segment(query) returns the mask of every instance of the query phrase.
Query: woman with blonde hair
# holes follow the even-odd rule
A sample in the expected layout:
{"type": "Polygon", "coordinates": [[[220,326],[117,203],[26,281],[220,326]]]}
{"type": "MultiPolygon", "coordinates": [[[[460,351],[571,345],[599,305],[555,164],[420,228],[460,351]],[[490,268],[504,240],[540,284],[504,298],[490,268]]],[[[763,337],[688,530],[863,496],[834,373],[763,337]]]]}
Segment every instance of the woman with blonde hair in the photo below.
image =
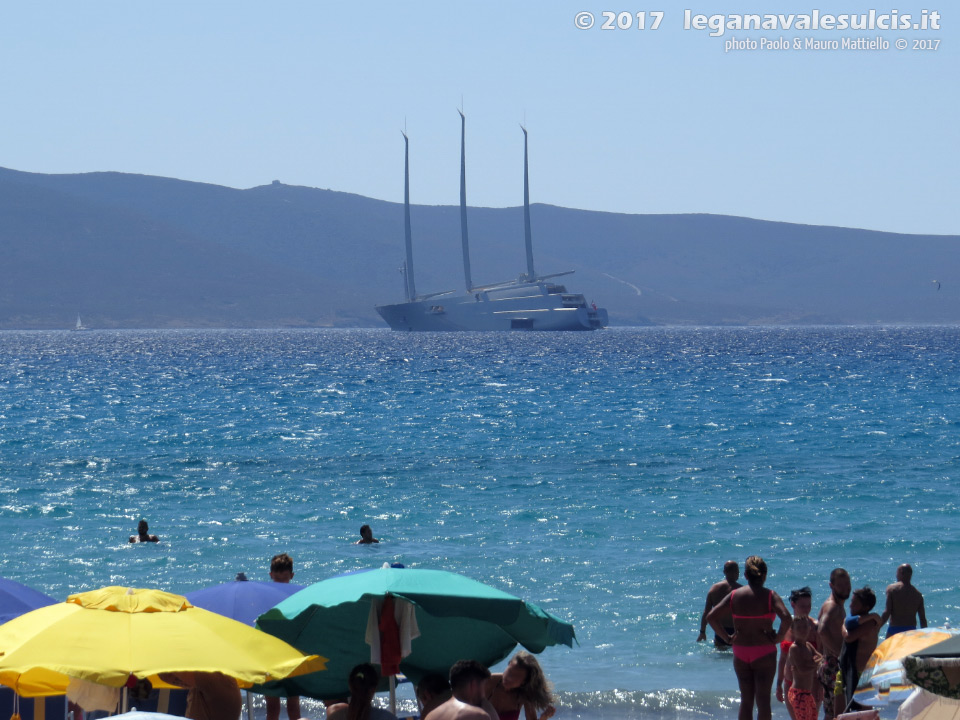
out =
{"type": "Polygon", "coordinates": [[[750,556],[746,561],[744,576],[748,584],[730,593],[709,612],[707,619],[721,640],[733,646],[734,668],[738,680],[741,696],[738,720],[751,720],[756,706],[758,720],[771,720],[771,691],[777,668],[777,650],[792,625],[792,618],[780,597],[773,591],[763,586],[768,572],[764,560],[758,556],[750,556]],[[732,637],[723,626],[721,619],[725,611],[733,614],[734,632],[732,637]],[[776,617],[780,618],[779,631],[774,631],[773,624],[776,617]]]}
{"type": "Polygon", "coordinates": [[[501,720],[518,720],[522,708],[526,720],[548,720],[556,713],[553,704],[552,688],[535,657],[528,652],[520,651],[511,659],[503,673],[493,674],[487,682],[487,698],[496,710],[501,720]]]}

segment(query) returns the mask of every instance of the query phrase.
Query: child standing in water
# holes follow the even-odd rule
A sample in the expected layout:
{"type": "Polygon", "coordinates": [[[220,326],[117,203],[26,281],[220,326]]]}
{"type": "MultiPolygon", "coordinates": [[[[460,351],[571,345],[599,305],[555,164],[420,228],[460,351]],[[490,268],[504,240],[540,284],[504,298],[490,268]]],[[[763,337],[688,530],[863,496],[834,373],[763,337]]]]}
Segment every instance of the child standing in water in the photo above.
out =
{"type": "Polygon", "coordinates": [[[813,625],[808,616],[796,616],[791,629],[794,644],[790,647],[787,659],[786,675],[793,681],[788,693],[789,701],[793,708],[796,720],[817,720],[817,704],[813,692],[817,667],[812,650],[808,645],[813,625]]]}

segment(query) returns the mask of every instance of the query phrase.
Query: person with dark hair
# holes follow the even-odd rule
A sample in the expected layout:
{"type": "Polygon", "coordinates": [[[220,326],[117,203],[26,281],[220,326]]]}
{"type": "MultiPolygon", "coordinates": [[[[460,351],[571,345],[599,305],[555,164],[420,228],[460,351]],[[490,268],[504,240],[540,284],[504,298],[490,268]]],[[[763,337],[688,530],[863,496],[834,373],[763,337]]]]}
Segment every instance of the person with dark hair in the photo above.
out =
{"type": "Polygon", "coordinates": [[[850,602],[850,612],[845,621],[843,628],[844,645],[839,660],[845,703],[845,709],[850,706],[860,676],[870,656],[876,648],[881,624],[881,617],[872,611],[876,603],[876,596],[870,588],[865,586],[852,592],[852,598],[850,602]]]}
{"type": "Polygon", "coordinates": [[[842,683],[838,682],[839,666],[839,658],[843,645],[843,628],[845,617],[844,605],[851,593],[851,582],[849,574],[845,569],[837,567],[831,572],[829,585],[832,593],[821,607],[818,618],[818,641],[820,650],[818,656],[818,678],[824,689],[824,720],[830,720],[844,710],[845,702],[842,687],[842,683]]]}
{"type": "Polygon", "coordinates": [[[354,544],[372,544],[381,542],[378,539],[373,537],[372,530],[369,524],[365,524],[361,526],[360,531],[361,539],[354,544]]]}
{"type": "Polygon", "coordinates": [[[380,678],[379,674],[375,667],[369,663],[364,663],[353,667],[348,677],[349,699],[347,703],[339,703],[331,705],[327,708],[326,715],[327,720],[396,720],[395,716],[387,710],[373,707],[372,702],[377,690],[380,678]]]}
{"type": "MultiPolygon", "coordinates": [[[[294,578],[293,558],[286,553],[281,553],[271,557],[269,576],[273,582],[287,584],[294,578]]],[[[266,720],[280,720],[281,701],[280,697],[265,696],[266,712],[266,720]]],[[[300,698],[296,696],[287,696],[286,701],[288,720],[298,720],[301,716],[300,698]]]]}
{"type": "Polygon", "coordinates": [[[272,581],[282,583],[290,583],[294,576],[294,565],[292,557],[285,553],[281,553],[272,557],[270,565],[269,576],[272,581]]]}
{"type": "Polygon", "coordinates": [[[451,698],[431,711],[423,720],[499,720],[495,711],[486,700],[484,695],[485,685],[490,676],[490,671],[476,660],[460,660],[451,667],[449,678],[452,694],[451,698]]]}
{"type": "MultiPolygon", "coordinates": [[[[797,720],[789,692],[793,683],[791,674],[786,667],[790,649],[794,643],[793,631],[797,618],[804,617],[808,619],[811,628],[810,633],[810,642],[816,649],[816,634],[817,628],[816,621],[809,617],[812,607],[812,590],[807,586],[791,591],[789,600],[794,617],[794,624],[788,632],[786,637],[780,644],[780,654],[778,665],[776,684],[776,694],[777,700],[784,703],[792,720],[797,720]]],[[[822,700],[822,692],[818,683],[812,689],[816,709],[819,714],[819,705],[822,700]]],[[[805,638],[804,643],[809,642],[805,638]]]]}
{"type": "Polygon", "coordinates": [[[809,641],[813,637],[814,623],[807,615],[796,615],[790,631],[795,640],[791,645],[788,654],[787,665],[792,684],[788,691],[788,699],[787,706],[795,720],[816,720],[818,715],[818,704],[814,690],[818,685],[816,678],[817,665],[809,641]]]}
{"type": "Polygon", "coordinates": [[[551,688],[541,667],[534,656],[524,651],[519,651],[511,660],[502,674],[492,674],[486,684],[486,696],[498,714],[500,720],[518,720],[522,708],[526,720],[549,720],[555,713],[551,688]]]}
{"type": "Polygon", "coordinates": [[[927,622],[924,606],[923,596],[912,584],[912,578],[913,570],[911,564],[902,564],[897,568],[896,575],[897,582],[890,585],[886,588],[886,606],[881,618],[881,626],[889,620],[890,624],[886,634],[887,638],[904,631],[916,629],[918,619],[920,628],[927,628],[927,622]]]}
{"type": "Polygon", "coordinates": [[[416,694],[420,711],[420,717],[424,718],[428,714],[451,698],[452,692],[449,681],[441,675],[435,673],[426,676],[417,684],[416,694]]]}
{"type": "MultiPolygon", "coordinates": [[[[740,574],[740,569],[738,563],[729,559],[723,566],[724,580],[712,585],[708,591],[705,605],[700,622],[700,630],[696,641],[700,642],[706,639],[707,616],[713,608],[731,592],[742,586],[738,581],[740,574]]],[[[728,611],[720,619],[729,636],[734,632],[732,618],[728,611]]],[[[715,633],[714,644],[717,649],[726,649],[730,647],[715,633]]]]}
{"type": "Polygon", "coordinates": [[[149,527],[147,522],[145,519],[141,519],[138,524],[137,535],[131,535],[129,538],[129,543],[144,543],[149,542],[154,543],[159,542],[159,537],[149,533],[149,527]]]}
{"type": "Polygon", "coordinates": [[[764,587],[768,568],[760,556],[750,556],[746,561],[744,575],[748,585],[734,590],[709,612],[707,620],[710,625],[723,641],[733,646],[734,666],[740,690],[741,699],[738,720],[751,720],[755,706],[758,720],[771,720],[771,691],[777,668],[777,646],[784,638],[792,623],[792,619],[780,597],[773,591],[764,587]],[[721,619],[725,612],[730,612],[735,626],[732,637],[722,625],[721,619]],[[780,618],[779,630],[773,630],[774,619],[780,618]]]}

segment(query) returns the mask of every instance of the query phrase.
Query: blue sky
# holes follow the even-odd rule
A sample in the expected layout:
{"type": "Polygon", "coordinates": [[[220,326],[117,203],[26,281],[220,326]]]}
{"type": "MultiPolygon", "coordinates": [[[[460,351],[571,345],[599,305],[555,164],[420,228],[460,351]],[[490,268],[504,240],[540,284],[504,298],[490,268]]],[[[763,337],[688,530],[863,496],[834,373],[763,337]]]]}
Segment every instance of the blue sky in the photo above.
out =
{"type": "Polygon", "coordinates": [[[777,0],[615,4],[596,0],[524,2],[242,2],[84,1],[7,4],[0,16],[0,90],[2,94],[0,165],[30,172],[63,173],[109,170],[167,176],[244,188],[273,180],[402,201],[403,126],[411,137],[412,201],[423,204],[455,204],[458,200],[460,99],[467,115],[468,199],[471,205],[508,206],[522,202],[522,121],[530,131],[532,202],[626,213],[719,213],[785,221],[917,233],[960,234],[958,109],[958,14],[951,6],[908,2],[880,5],[854,0],[777,0]],[[940,12],[940,31],[727,31],[723,37],[682,27],[685,8],[702,15],[748,13],[860,13],[872,9],[920,15],[921,8],[940,12]],[[854,38],[862,36],[890,41],[888,51],[723,51],[727,38],[854,38]],[[659,8],[665,12],[658,30],[601,30],[604,10],[637,12],[659,8]],[[937,50],[895,49],[896,39],[941,41],[937,50]],[[577,29],[573,17],[584,10],[598,19],[591,30],[577,29]]]}

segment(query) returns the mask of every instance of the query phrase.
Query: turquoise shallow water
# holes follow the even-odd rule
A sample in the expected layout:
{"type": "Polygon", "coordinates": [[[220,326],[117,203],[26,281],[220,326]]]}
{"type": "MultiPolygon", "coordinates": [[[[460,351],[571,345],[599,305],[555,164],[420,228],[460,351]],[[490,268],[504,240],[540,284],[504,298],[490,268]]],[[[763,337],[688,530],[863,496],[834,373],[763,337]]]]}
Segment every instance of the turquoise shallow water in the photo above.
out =
{"type": "Polygon", "coordinates": [[[156,586],[183,592],[232,579],[237,570],[264,577],[269,557],[283,550],[294,556],[298,583],[389,561],[459,571],[539,603],[575,624],[580,647],[550,649],[540,658],[569,706],[720,712],[730,707],[736,686],[729,659],[695,640],[704,593],[726,559],[761,553],[771,566],[769,584],[782,593],[808,583],[822,601],[830,569],[845,565],[856,583],[883,589],[900,562],[913,562],[932,623],[960,619],[958,515],[960,447],[960,328],[657,329],[615,329],[591,334],[400,334],[383,331],[0,332],[0,573],[57,596],[112,583],[156,586]],[[164,540],[159,546],[129,546],[125,541],[142,515],[164,540]],[[370,522],[383,544],[369,548],[351,545],[362,522],[370,522]]]}

